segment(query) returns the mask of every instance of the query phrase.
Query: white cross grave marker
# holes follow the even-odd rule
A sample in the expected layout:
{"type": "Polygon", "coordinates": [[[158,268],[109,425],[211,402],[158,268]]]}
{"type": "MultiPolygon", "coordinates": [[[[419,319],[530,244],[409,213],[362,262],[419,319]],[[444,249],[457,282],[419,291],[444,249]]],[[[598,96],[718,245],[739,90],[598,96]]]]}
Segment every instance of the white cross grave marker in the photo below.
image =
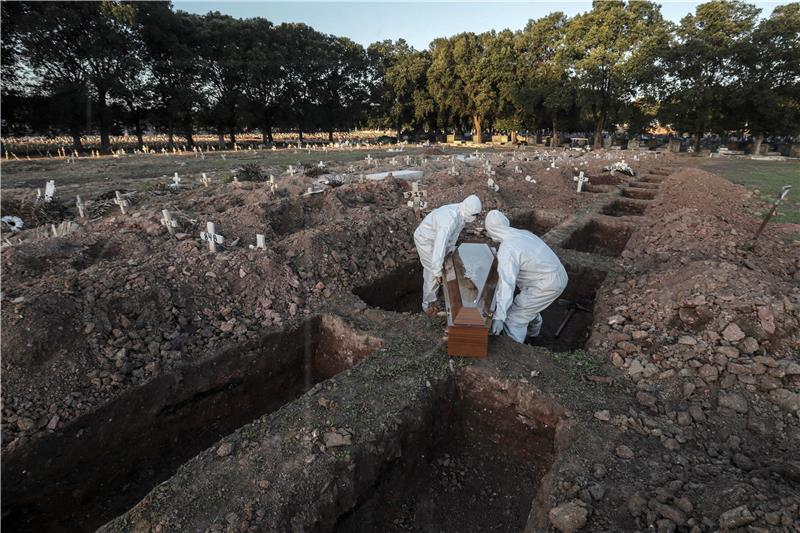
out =
{"type": "Polygon", "coordinates": [[[80,196],[76,196],[76,206],[78,210],[79,214],[79,218],[85,218],[85,205],[80,196]]]}
{"type": "Polygon", "coordinates": [[[573,180],[577,182],[577,192],[581,192],[584,182],[589,182],[589,177],[585,176],[583,171],[581,171],[579,175],[579,176],[574,177],[573,180]]]}
{"type": "Polygon", "coordinates": [[[177,220],[173,219],[168,209],[162,209],[162,217],[161,224],[165,226],[170,234],[170,235],[174,235],[174,230],[178,225],[177,220]]]}
{"type": "Polygon", "coordinates": [[[210,180],[207,176],[206,173],[202,173],[202,176],[201,181],[205,187],[208,187],[210,184],[210,180]]]}
{"type": "Polygon", "coordinates": [[[126,214],[126,207],[128,207],[129,203],[126,199],[122,198],[120,191],[115,191],[115,196],[114,203],[119,206],[123,215],[126,214]]]}
{"type": "Polygon", "coordinates": [[[293,176],[296,172],[295,168],[291,165],[289,165],[287,172],[290,176],[293,176]]]}
{"type": "Polygon", "coordinates": [[[536,184],[536,183],[535,179],[530,176],[531,175],[526,175],[525,180],[526,181],[530,183],[536,184]]]}
{"type": "Polygon", "coordinates": [[[216,245],[224,242],[224,237],[216,233],[215,224],[212,222],[207,222],[207,228],[206,232],[201,232],[201,239],[207,241],[210,253],[216,252],[216,245]]]}
{"type": "Polygon", "coordinates": [[[173,183],[168,186],[175,188],[178,188],[181,181],[181,178],[179,177],[177,172],[175,172],[173,177],[171,178],[173,182],[173,183]]]}
{"type": "Polygon", "coordinates": [[[323,161],[319,161],[318,165],[317,166],[318,168],[323,169],[325,168],[325,165],[323,161]]]}

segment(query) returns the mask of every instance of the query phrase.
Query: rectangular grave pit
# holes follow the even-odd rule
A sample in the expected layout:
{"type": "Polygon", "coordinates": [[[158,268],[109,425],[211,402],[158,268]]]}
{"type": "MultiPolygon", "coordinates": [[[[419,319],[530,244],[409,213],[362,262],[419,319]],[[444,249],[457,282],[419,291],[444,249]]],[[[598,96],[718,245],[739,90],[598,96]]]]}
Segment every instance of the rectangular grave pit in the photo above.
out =
{"type": "Polygon", "coordinates": [[[159,483],[170,477],[181,464],[234,430],[298,398],[316,384],[352,367],[379,349],[382,341],[356,331],[335,316],[325,315],[311,318],[290,330],[269,334],[245,346],[232,346],[208,358],[160,376],[70,423],[58,433],[44,437],[6,455],[3,462],[3,525],[11,531],[91,531],[127,510],[159,483]]]}
{"type": "Polygon", "coordinates": [[[567,352],[581,349],[585,347],[591,333],[595,295],[607,275],[605,271],[588,267],[566,263],[565,268],[568,274],[568,284],[561,296],[547,308],[541,312],[543,322],[540,334],[532,341],[531,345],[543,347],[555,352],[567,352]],[[558,331],[562,323],[565,323],[560,332],[558,331]],[[569,314],[569,319],[565,321],[569,314]]]}
{"type": "Polygon", "coordinates": [[[629,198],[637,199],[642,200],[651,200],[655,198],[658,192],[658,191],[649,189],[645,189],[632,187],[627,187],[622,190],[622,196],[629,198]]]}
{"type": "Polygon", "coordinates": [[[510,221],[512,227],[527,230],[540,237],[558,225],[567,218],[567,215],[559,212],[536,209],[513,212],[510,221]]]}
{"type": "Polygon", "coordinates": [[[642,189],[648,189],[655,190],[660,188],[660,183],[654,183],[643,181],[630,182],[629,186],[632,187],[642,189]]]}
{"type": "Polygon", "coordinates": [[[602,214],[614,217],[639,216],[644,215],[646,209],[649,205],[648,202],[624,198],[618,198],[602,208],[601,212],[602,214]]]}
{"type": "Polygon", "coordinates": [[[421,312],[422,296],[422,267],[419,262],[415,261],[402,264],[381,277],[369,283],[363,284],[354,288],[353,293],[369,306],[400,313],[405,312],[421,312]]]}
{"type": "Polygon", "coordinates": [[[563,248],[576,250],[582,252],[603,255],[615,258],[621,254],[634,230],[633,226],[614,219],[595,216],[582,226],[577,228],[563,244],[563,248]]]}
{"type": "Polygon", "coordinates": [[[508,390],[500,390],[487,381],[483,372],[466,369],[457,374],[455,381],[424,416],[416,420],[412,428],[405,428],[399,456],[386,464],[370,467],[379,470],[379,477],[359,498],[355,507],[340,517],[333,531],[340,533],[357,533],[367,531],[426,531],[449,532],[480,531],[522,531],[526,526],[541,479],[552,464],[556,454],[555,440],[560,410],[547,401],[538,402],[533,392],[514,385],[508,390]],[[519,402],[509,406],[509,397],[519,402]]]}

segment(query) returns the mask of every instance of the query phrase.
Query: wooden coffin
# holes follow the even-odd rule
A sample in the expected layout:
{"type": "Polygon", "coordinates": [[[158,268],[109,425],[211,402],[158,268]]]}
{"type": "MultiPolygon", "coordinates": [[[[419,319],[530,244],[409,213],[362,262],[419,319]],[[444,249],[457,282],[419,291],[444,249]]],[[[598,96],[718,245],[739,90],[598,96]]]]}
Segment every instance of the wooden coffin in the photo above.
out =
{"type": "Polygon", "coordinates": [[[448,354],[452,356],[485,357],[488,351],[488,338],[490,322],[489,314],[497,282],[497,262],[494,249],[486,244],[478,243],[464,243],[459,246],[454,253],[447,258],[444,265],[444,291],[448,324],[448,354]]]}

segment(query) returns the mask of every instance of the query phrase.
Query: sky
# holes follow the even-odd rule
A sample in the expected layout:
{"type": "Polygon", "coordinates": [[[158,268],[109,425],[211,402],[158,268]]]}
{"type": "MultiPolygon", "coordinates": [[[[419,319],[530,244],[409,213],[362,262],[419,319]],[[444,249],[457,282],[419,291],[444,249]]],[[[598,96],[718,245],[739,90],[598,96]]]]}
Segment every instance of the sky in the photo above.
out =
{"type": "MultiPolygon", "coordinates": [[[[465,2],[461,1],[429,2],[415,1],[397,2],[383,1],[355,2],[339,1],[317,2],[299,0],[288,2],[272,1],[188,1],[173,0],[174,8],[202,15],[210,11],[218,11],[238,18],[263,17],[277,24],[284,22],[302,22],[324,33],[347,37],[365,46],[376,41],[403,38],[417,49],[426,49],[433,38],[453,35],[464,31],[479,32],[507,29],[516,30],[523,28],[529,19],[535,19],[559,10],[570,16],[591,9],[591,1],[575,0],[563,0],[558,2],[530,1],[465,2]]],[[[663,17],[676,22],[702,2],[681,0],[661,2],[663,17]]],[[[762,10],[762,16],[768,16],[776,6],[787,2],[777,1],[750,1],[762,10]]]]}

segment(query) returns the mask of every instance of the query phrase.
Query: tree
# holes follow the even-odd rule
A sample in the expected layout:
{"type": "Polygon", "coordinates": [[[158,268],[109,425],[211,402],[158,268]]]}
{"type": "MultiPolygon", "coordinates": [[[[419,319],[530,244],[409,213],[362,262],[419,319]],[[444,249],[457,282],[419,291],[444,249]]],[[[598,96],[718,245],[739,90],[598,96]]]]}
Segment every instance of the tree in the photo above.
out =
{"type": "Polygon", "coordinates": [[[700,150],[700,142],[704,132],[709,128],[721,128],[726,101],[731,98],[733,81],[739,73],[735,59],[736,52],[751,36],[759,10],[753,6],[737,0],[716,0],[697,6],[695,13],[685,16],[677,27],[672,44],[666,49],[665,58],[667,72],[666,85],[671,88],[665,96],[661,114],[665,121],[680,130],[689,130],[695,134],[695,151],[700,150]]]}
{"type": "Polygon", "coordinates": [[[272,129],[277,112],[281,87],[281,68],[287,53],[284,43],[279,40],[279,35],[274,31],[272,23],[262,18],[255,18],[244,21],[243,34],[239,38],[246,41],[244,49],[245,59],[244,66],[245,70],[244,91],[253,122],[262,132],[262,142],[266,144],[273,142],[272,129]]]}
{"type": "Polygon", "coordinates": [[[557,146],[560,116],[575,106],[575,92],[568,78],[569,63],[571,56],[564,40],[565,30],[568,24],[568,19],[562,12],[555,12],[536,21],[529,21],[525,28],[515,36],[516,62],[515,81],[512,99],[522,122],[533,128],[544,120],[549,120],[552,127],[552,146],[557,146]]]}
{"type": "Polygon", "coordinates": [[[766,135],[795,135],[800,133],[800,2],[776,7],[769,18],[762,20],[745,41],[739,46],[735,57],[737,76],[728,108],[731,122],[745,125],[754,137],[753,153],[757,154],[766,135]]]}
{"type": "Polygon", "coordinates": [[[579,101],[590,115],[594,125],[594,148],[601,147],[603,130],[618,109],[635,98],[641,84],[655,76],[658,68],[656,61],[660,49],[668,44],[668,28],[661,15],[658,5],[642,0],[632,0],[625,4],[622,0],[594,1],[592,11],[575,16],[568,25],[565,37],[570,45],[572,58],[571,69],[571,80],[575,85],[579,101]]]}
{"type": "MultiPolygon", "coordinates": [[[[463,118],[468,118],[472,124],[475,142],[481,142],[483,120],[496,117],[506,104],[505,99],[498,82],[505,74],[497,70],[499,64],[490,53],[492,41],[498,37],[494,31],[478,35],[471,33],[462,33],[448,39],[440,38],[431,43],[431,65],[428,71],[428,89],[432,99],[444,114],[446,124],[450,119],[459,124],[463,118]]],[[[502,68],[511,67],[504,64],[502,68]]]]}
{"type": "Polygon", "coordinates": [[[104,1],[100,2],[50,2],[30,3],[22,21],[21,44],[34,72],[39,77],[43,91],[50,91],[58,87],[86,85],[90,87],[96,100],[101,139],[101,150],[110,150],[108,102],[119,79],[123,79],[132,70],[139,68],[134,57],[128,50],[137,46],[134,28],[134,10],[133,5],[104,1]]]}

